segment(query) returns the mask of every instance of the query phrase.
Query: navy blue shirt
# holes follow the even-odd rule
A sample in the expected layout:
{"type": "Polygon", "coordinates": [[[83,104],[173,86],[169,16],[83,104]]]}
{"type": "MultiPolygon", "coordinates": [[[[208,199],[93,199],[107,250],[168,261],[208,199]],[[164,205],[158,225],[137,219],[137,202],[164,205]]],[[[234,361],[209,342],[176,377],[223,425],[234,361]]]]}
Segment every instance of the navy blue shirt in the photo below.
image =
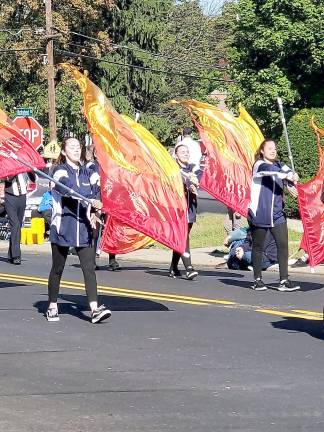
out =
{"type": "Polygon", "coordinates": [[[272,163],[267,163],[261,159],[254,164],[253,169],[251,191],[251,199],[249,207],[248,218],[249,222],[255,226],[264,227],[273,227],[285,222],[286,218],[284,211],[283,191],[284,187],[284,181],[289,173],[292,172],[288,166],[280,162],[276,161],[272,163]]]}
{"type": "MultiPolygon", "coordinates": [[[[53,203],[52,220],[50,232],[50,241],[61,246],[74,247],[86,247],[92,245],[93,231],[90,222],[90,217],[91,205],[73,196],[73,194],[68,194],[64,189],[55,184],[52,190],[53,203]]],[[[68,187],[88,198],[93,199],[97,199],[99,195],[99,189],[93,171],[84,166],[85,165],[74,168],[66,162],[55,167],[53,171],[53,178],[68,187]]]]}

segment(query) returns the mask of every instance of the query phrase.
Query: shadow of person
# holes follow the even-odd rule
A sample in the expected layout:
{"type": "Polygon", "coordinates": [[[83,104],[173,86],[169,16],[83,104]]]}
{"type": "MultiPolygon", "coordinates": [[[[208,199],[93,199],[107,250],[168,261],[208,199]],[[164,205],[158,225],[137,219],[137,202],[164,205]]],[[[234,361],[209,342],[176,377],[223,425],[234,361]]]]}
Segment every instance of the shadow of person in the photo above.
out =
{"type": "MultiPolygon", "coordinates": [[[[138,311],[142,312],[149,311],[169,311],[170,309],[166,306],[160,303],[150,300],[131,297],[131,293],[129,297],[103,295],[99,294],[98,299],[98,304],[105,304],[111,311],[138,311]]],[[[59,294],[59,313],[71,315],[79,318],[83,320],[89,320],[89,307],[87,302],[87,298],[85,295],[73,294],[59,294]]],[[[49,302],[42,300],[34,303],[33,306],[37,309],[39,313],[45,315],[47,308],[49,302]]]]}
{"type": "MultiPolygon", "coordinates": [[[[199,276],[216,277],[229,277],[234,276],[239,278],[243,278],[244,276],[243,275],[230,272],[226,272],[217,270],[200,270],[198,266],[197,268],[195,265],[195,269],[199,272],[199,276]]],[[[163,269],[159,268],[161,269],[148,269],[144,272],[155,276],[169,277],[169,269],[163,269]]],[[[185,278],[185,270],[182,268],[180,268],[183,278],[185,278]]]]}
{"type": "Polygon", "coordinates": [[[272,327],[276,329],[285,330],[292,332],[301,332],[306,333],[315,338],[322,340],[324,340],[324,335],[323,320],[313,320],[294,317],[286,317],[281,321],[271,322],[272,327]]]}

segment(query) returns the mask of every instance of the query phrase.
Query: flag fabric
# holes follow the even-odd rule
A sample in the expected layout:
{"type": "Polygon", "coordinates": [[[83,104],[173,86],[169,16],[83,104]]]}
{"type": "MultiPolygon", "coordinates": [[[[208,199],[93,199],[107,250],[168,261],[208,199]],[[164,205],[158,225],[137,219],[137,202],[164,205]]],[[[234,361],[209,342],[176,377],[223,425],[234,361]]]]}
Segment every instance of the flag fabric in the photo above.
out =
{"type": "Polygon", "coordinates": [[[138,249],[145,248],[153,244],[154,244],[154,240],[147,236],[128,226],[116,219],[115,219],[108,215],[106,220],[104,229],[101,240],[100,246],[100,250],[108,253],[115,254],[123,254],[128,253],[134,251],[138,249]]]}
{"type": "Polygon", "coordinates": [[[30,171],[30,169],[10,155],[14,154],[34,167],[40,169],[44,168],[45,164],[43,159],[28,140],[12,122],[8,117],[5,112],[0,109],[0,178],[4,178],[14,176],[21,173],[30,171]]]}
{"type": "Polygon", "coordinates": [[[199,186],[204,189],[215,198],[246,217],[250,200],[250,188],[254,155],[264,138],[256,123],[243,107],[239,105],[239,118],[230,113],[223,111],[212,105],[194,100],[187,100],[179,102],[173,101],[173,103],[179,103],[187,108],[198,130],[207,153],[205,169],[199,186]]]}
{"type": "Polygon", "coordinates": [[[304,233],[301,244],[301,248],[305,250],[309,256],[309,264],[312,267],[324,262],[324,205],[321,200],[324,177],[324,150],[321,145],[321,138],[324,137],[324,129],[318,128],[312,119],[311,125],[315,131],[317,138],[317,142],[319,157],[319,169],[317,175],[312,179],[306,183],[297,185],[298,194],[299,208],[304,230],[304,233]]]}
{"type": "Polygon", "coordinates": [[[75,68],[70,66],[65,66],[73,75],[83,94],[84,100],[84,110],[92,135],[101,172],[101,192],[104,209],[113,219],[181,253],[185,250],[187,234],[187,204],[185,199],[183,185],[178,165],[153,135],[142,126],[138,125],[130,119],[124,118],[117,113],[99,88],[75,68]]]}

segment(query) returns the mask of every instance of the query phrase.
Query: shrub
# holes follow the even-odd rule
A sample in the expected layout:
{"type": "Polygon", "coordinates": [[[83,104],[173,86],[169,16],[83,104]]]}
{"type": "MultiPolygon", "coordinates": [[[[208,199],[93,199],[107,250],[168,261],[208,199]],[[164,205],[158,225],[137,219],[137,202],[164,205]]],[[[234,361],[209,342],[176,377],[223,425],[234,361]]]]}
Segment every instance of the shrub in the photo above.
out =
{"type": "MultiPolygon", "coordinates": [[[[324,108],[315,108],[311,109],[303,109],[297,112],[289,121],[287,125],[293,157],[294,159],[295,168],[300,177],[302,183],[307,181],[313,177],[318,172],[318,154],[316,140],[316,136],[313,130],[310,126],[310,121],[313,115],[316,123],[319,127],[324,127],[324,108]]],[[[299,217],[298,206],[298,202],[287,193],[286,200],[286,212],[289,217],[299,217]]],[[[286,143],[283,134],[278,143],[279,156],[280,160],[285,161],[289,166],[290,164],[286,143]]]]}

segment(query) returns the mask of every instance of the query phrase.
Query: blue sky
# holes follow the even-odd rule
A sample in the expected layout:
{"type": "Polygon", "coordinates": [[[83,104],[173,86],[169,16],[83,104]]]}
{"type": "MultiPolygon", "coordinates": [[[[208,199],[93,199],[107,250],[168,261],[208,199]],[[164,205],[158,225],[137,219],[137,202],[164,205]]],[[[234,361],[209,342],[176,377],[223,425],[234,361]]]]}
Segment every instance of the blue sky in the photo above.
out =
{"type": "Polygon", "coordinates": [[[226,0],[200,0],[202,5],[204,6],[204,10],[208,13],[211,11],[217,11],[221,5],[225,3],[226,0]]]}

